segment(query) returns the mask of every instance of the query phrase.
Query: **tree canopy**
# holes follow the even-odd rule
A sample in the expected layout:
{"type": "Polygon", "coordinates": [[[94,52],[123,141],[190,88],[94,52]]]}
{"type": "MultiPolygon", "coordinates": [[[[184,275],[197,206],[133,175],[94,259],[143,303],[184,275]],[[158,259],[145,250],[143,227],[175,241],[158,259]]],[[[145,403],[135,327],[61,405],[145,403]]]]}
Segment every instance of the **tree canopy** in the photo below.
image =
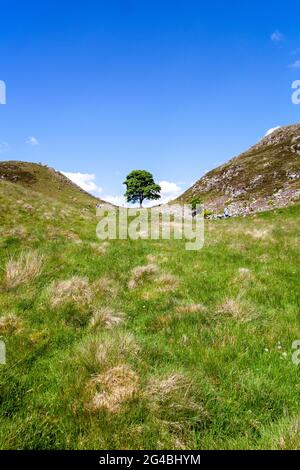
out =
{"type": "Polygon", "coordinates": [[[131,202],[134,203],[139,202],[141,208],[143,202],[145,199],[152,200],[156,200],[160,198],[161,187],[155,183],[153,176],[150,172],[143,170],[135,170],[127,175],[126,179],[123,184],[125,184],[127,189],[126,190],[125,195],[127,202],[131,202]]]}
{"type": "Polygon", "coordinates": [[[193,211],[194,210],[195,210],[197,206],[197,205],[201,205],[202,203],[202,201],[200,197],[198,196],[193,196],[193,197],[189,199],[188,204],[190,204],[193,211]]]}

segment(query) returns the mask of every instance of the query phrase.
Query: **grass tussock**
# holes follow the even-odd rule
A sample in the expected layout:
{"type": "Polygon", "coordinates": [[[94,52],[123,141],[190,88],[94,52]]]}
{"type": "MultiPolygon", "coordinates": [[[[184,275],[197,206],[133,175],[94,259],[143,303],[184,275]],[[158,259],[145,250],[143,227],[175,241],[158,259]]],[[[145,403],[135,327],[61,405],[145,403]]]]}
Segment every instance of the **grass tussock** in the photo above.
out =
{"type": "Polygon", "coordinates": [[[158,291],[161,292],[171,292],[175,291],[178,287],[179,285],[179,281],[177,277],[169,273],[163,273],[156,278],[155,277],[155,282],[158,286],[158,291]]]}
{"type": "Polygon", "coordinates": [[[14,227],[6,230],[2,229],[1,230],[1,235],[7,237],[14,237],[22,239],[25,239],[28,235],[28,233],[25,227],[21,226],[17,226],[19,227],[14,227]]]}
{"type": "Polygon", "coordinates": [[[204,409],[199,399],[196,400],[195,386],[192,380],[181,373],[176,372],[167,375],[150,379],[144,391],[144,396],[153,414],[156,418],[165,422],[174,427],[180,426],[183,422],[203,420],[207,418],[207,414],[204,409]]]}
{"type": "MultiPolygon", "coordinates": [[[[191,304],[187,304],[179,305],[176,307],[174,312],[161,315],[154,319],[152,325],[154,329],[163,329],[169,327],[173,323],[180,320],[189,314],[202,313],[207,311],[207,308],[202,304],[196,304],[189,303],[191,304]]],[[[185,344],[186,342],[184,339],[183,341],[185,344]]],[[[187,335],[183,335],[184,338],[187,335]]]]}
{"type": "Polygon", "coordinates": [[[30,251],[22,253],[18,259],[11,258],[6,264],[4,274],[4,286],[9,289],[15,288],[21,284],[27,283],[33,280],[41,274],[43,262],[43,256],[35,251],[30,251]]]}
{"type": "Polygon", "coordinates": [[[82,278],[77,276],[73,276],[72,278],[66,280],[58,281],[54,282],[50,287],[48,291],[50,305],[55,308],[60,306],[64,304],[71,303],[78,305],[84,305],[89,304],[92,300],[92,291],[89,285],[89,282],[87,278],[82,278]]]}
{"type": "Polygon", "coordinates": [[[0,334],[10,334],[12,333],[21,331],[23,322],[22,321],[19,317],[13,314],[8,314],[1,317],[0,318],[0,334]]]}
{"type": "Polygon", "coordinates": [[[255,276],[251,271],[250,269],[243,267],[242,267],[238,269],[238,274],[236,277],[235,281],[237,284],[241,282],[242,281],[253,281],[255,280],[255,276]]]}
{"type": "MultiPolygon", "coordinates": [[[[47,237],[51,239],[52,240],[58,240],[61,238],[74,243],[79,245],[82,241],[77,233],[73,232],[75,231],[61,229],[54,227],[49,227],[47,231],[47,237]]],[[[51,217],[49,214],[47,217],[48,219],[55,218],[55,214],[51,217]]]]}
{"type": "Polygon", "coordinates": [[[116,363],[120,363],[121,359],[123,361],[129,358],[137,358],[140,352],[140,348],[133,334],[129,333],[125,333],[117,329],[115,329],[114,334],[110,334],[104,337],[91,336],[80,348],[79,352],[80,362],[90,373],[95,374],[99,373],[99,370],[105,370],[114,367],[116,363]]]}
{"type": "Polygon", "coordinates": [[[104,242],[100,243],[101,242],[96,243],[94,242],[90,244],[90,246],[93,252],[99,255],[104,255],[107,253],[107,249],[109,245],[109,243],[108,242],[104,242]]]}
{"type": "Polygon", "coordinates": [[[244,279],[248,279],[251,278],[251,273],[250,269],[241,267],[242,268],[239,268],[238,272],[240,277],[244,279]]]}
{"type": "Polygon", "coordinates": [[[247,322],[253,320],[257,317],[257,313],[253,307],[253,306],[246,302],[242,301],[238,298],[237,299],[233,298],[227,298],[218,306],[217,311],[220,314],[224,314],[230,316],[234,319],[242,323],[247,322]]]}
{"type": "Polygon", "coordinates": [[[94,282],[92,286],[94,292],[104,297],[115,298],[117,295],[119,291],[119,286],[117,282],[115,280],[105,276],[104,276],[94,281],[94,282]]]}
{"type": "Polygon", "coordinates": [[[176,311],[177,314],[189,314],[201,312],[205,312],[207,309],[205,305],[198,303],[192,303],[188,304],[182,305],[177,306],[175,311],[176,311]]]}
{"type": "Polygon", "coordinates": [[[123,323],[124,321],[125,314],[121,312],[116,312],[109,307],[104,307],[99,309],[95,310],[90,320],[89,326],[92,328],[101,327],[108,328],[112,328],[119,325],[123,323]]]}
{"type": "Polygon", "coordinates": [[[143,266],[138,266],[133,269],[131,274],[131,278],[128,284],[128,286],[129,290],[133,290],[141,284],[147,279],[149,279],[153,277],[158,271],[158,267],[155,263],[150,263],[150,264],[143,266]]]}
{"type": "Polygon", "coordinates": [[[135,371],[130,366],[122,364],[109,369],[102,374],[97,375],[91,379],[87,387],[89,393],[93,395],[91,400],[87,405],[87,409],[92,412],[103,411],[111,413],[117,413],[121,411],[124,404],[136,397],[139,389],[139,378],[135,371]]]}

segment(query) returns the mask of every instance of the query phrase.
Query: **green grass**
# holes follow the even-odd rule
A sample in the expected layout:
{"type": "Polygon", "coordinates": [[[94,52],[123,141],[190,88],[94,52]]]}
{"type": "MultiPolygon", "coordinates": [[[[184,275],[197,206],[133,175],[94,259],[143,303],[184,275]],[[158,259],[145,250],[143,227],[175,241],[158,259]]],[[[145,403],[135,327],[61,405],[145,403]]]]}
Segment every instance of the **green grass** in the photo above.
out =
{"type": "Polygon", "coordinates": [[[97,242],[95,234],[97,221],[93,210],[51,199],[16,184],[1,182],[0,275],[0,337],[7,345],[7,365],[0,365],[0,449],[195,449],[298,448],[300,435],[300,369],[291,362],[291,343],[300,337],[299,313],[300,302],[299,279],[300,272],[299,239],[300,206],[239,219],[206,221],[205,247],[197,252],[185,251],[183,241],[111,241],[98,255],[92,244],[97,242]],[[127,366],[139,380],[135,393],[121,401],[117,412],[103,408],[92,410],[88,407],[95,393],[92,377],[102,377],[119,366],[127,366]],[[22,253],[33,252],[43,255],[42,271],[33,279],[10,288],[5,280],[5,268],[9,259],[19,260],[22,253]],[[53,307],[51,300],[57,295],[52,286],[74,276],[87,279],[92,298],[66,302],[53,307]],[[106,307],[125,314],[125,322],[113,328],[89,327],[94,310],[106,307]],[[143,279],[134,290],[127,289],[133,268],[156,263],[159,271],[143,279]],[[178,280],[165,292],[155,279],[169,273],[178,280]],[[94,282],[104,277],[111,279],[112,288],[96,289],[94,282]],[[198,311],[182,313],[179,308],[188,304],[202,304],[198,311]],[[14,315],[15,322],[4,328],[2,320],[7,314],[14,315]],[[162,386],[169,377],[175,377],[173,384],[162,386]],[[32,205],[33,209],[24,208],[24,203],[32,205]]]}
{"type": "Polygon", "coordinates": [[[94,207],[100,200],[80,188],[59,172],[45,165],[28,162],[16,161],[2,161],[0,164],[0,179],[15,183],[38,193],[42,196],[48,198],[55,198],[55,200],[68,204],[72,203],[73,207],[81,208],[86,207],[94,207]]]}

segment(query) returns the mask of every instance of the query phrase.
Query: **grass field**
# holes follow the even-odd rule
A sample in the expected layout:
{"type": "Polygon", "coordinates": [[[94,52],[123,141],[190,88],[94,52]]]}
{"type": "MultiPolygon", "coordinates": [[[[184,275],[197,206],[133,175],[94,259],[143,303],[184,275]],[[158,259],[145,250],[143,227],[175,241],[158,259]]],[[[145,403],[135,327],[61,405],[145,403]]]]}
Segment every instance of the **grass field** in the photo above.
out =
{"type": "Polygon", "coordinates": [[[0,449],[257,449],[265,448],[288,449],[300,448],[300,370],[291,360],[292,342],[300,338],[300,240],[299,235],[300,205],[246,218],[206,221],[204,249],[198,251],[185,251],[183,241],[120,241],[98,242],[95,233],[97,222],[94,209],[52,199],[15,184],[2,181],[0,185],[0,283],[0,339],[5,340],[8,362],[0,367],[0,449]]]}

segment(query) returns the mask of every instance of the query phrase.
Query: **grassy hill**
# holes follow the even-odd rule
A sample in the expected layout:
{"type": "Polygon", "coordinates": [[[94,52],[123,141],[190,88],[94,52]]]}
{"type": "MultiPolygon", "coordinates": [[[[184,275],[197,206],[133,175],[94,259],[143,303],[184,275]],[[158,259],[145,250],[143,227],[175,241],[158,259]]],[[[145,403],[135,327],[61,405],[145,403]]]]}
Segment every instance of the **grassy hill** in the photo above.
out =
{"type": "Polygon", "coordinates": [[[0,338],[6,342],[7,364],[0,366],[0,449],[116,449],[265,448],[288,449],[300,447],[300,371],[291,359],[291,343],[300,337],[299,313],[300,301],[299,281],[300,271],[299,239],[300,205],[248,217],[226,220],[206,221],[206,239],[204,248],[197,252],[185,251],[185,241],[151,240],[98,242],[95,233],[97,222],[94,209],[85,204],[85,193],[74,194],[71,184],[53,200],[54,190],[38,181],[16,184],[5,178],[0,180],[1,225],[0,230],[0,338]],[[73,196],[83,202],[73,203],[73,196]]]}
{"type": "Polygon", "coordinates": [[[176,202],[187,202],[194,196],[200,197],[205,204],[206,208],[215,212],[222,212],[225,206],[229,207],[231,214],[246,214],[259,211],[264,211],[278,207],[283,207],[291,204],[300,199],[300,123],[278,129],[245,152],[231,160],[227,163],[209,172],[178,198],[176,202]]]}
{"type": "Polygon", "coordinates": [[[17,184],[41,194],[42,196],[62,202],[84,207],[88,206],[95,207],[95,204],[101,200],[88,193],[79,187],[58,171],[45,165],[18,161],[4,161],[0,163],[0,181],[8,181],[17,184]]]}

